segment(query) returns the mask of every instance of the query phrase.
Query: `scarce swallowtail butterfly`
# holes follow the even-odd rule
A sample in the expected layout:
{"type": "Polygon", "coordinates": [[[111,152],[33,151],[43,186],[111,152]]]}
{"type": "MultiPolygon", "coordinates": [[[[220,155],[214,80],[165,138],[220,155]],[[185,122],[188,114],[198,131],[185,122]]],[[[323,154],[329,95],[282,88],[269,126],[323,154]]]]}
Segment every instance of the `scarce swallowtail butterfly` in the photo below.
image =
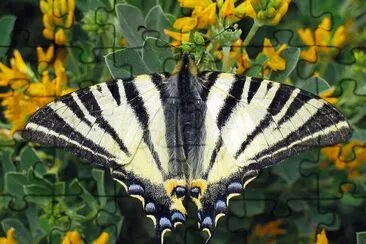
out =
{"type": "Polygon", "coordinates": [[[185,222],[187,215],[183,200],[189,198],[198,206],[198,227],[211,236],[220,217],[224,216],[227,211],[230,198],[241,193],[247,184],[257,176],[260,169],[277,163],[291,156],[314,147],[327,146],[347,141],[351,136],[351,127],[345,117],[334,107],[317,96],[295,87],[263,79],[218,72],[199,72],[197,67],[188,54],[183,54],[173,73],[158,73],[139,75],[129,80],[119,79],[85,88],[64,96],[38,110],[30,119],[23,132],[23,137],[29,141],[63,148],[90,162],[110,169],[114,179],[122,184],[128,194],[139,199],[146,215],[152,219],[155,225],[158,241],[162,243],[166,232],[174,229],[177,225],[185,222]]]}

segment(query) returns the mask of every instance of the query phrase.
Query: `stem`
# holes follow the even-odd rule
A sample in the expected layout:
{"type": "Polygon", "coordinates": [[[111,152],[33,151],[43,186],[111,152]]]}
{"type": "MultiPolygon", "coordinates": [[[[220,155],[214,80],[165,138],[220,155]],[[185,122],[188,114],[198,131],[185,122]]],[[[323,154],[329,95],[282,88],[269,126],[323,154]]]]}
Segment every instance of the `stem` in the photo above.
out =
{"type": "Polygon", "coordinates": [[[230,66],[229,65],[229,58],[230,50],[230,46],[225,46],[222,48],[223,52],[223,65],[222,67],[223,71],[227,72],[230,70],[228,70],[230,66]]]}
{"type": "Polygon", "coordinates": [[[244,48],[249,45],[250,42],[259,28],[260,26],[255,20],[248,34],[245,39],[243,44],[244,48]]]}
{"type": "Polygon", "coordinates": [[[240,55],[243,51],[246,52],[246,48],[249,44],[252,39],[258,30],[260,26],[256,21],[254,21],[252,26],[244,41],[242,46],[236,52],[234,59],[232,59],[232,62],[229,67],[232,67],[235,63],[239,57],[240,55]]]}

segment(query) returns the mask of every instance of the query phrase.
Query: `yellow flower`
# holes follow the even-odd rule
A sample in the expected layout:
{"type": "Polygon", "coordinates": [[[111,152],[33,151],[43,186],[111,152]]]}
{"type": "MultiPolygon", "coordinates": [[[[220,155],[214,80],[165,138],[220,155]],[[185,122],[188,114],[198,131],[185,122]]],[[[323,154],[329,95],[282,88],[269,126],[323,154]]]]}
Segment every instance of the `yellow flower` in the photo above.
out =
{"type": "Polygon", "coordinates": [[[217,20],[216,11],[216,3],[212,3],[204,7],[196,7],[192,13],[192,16],[197,18],[197,24],[196,28],[201,28],[199,29],[206,28],[210,25],[215,24],[217,20]]]}
{"type": "Polygon", "coordinates": [[[321,229],[323,230],[321,232],[317,234],[316,243],[317,244],[328,244],[328,240],[326,236],[325,229],[321,229]]]}
{"type": "Polygon", "coordinates": [[[246,0],[238,5],[235,9],[235,15],[239,17],[239,18],[243,18],[247,16],[252,17],[254,19],[256,17],[256,13],[250,1],[246,0]]]}
{"type": "MultiPolygon", "coordinates": [[[[0,98],[2,99],[1,105],[7,108],[4,113],[5,118],[12,124],[11,132],[14,133],[23,128],[30,115],[32,115],[37,109],[50,102],[56,97],[61,96],[73,91],[75,90],[67,87],[67,80],[66,71],[62,62],[59,58],[63,55],[58,55],[53,63],[54,77],[53,79],[50,78],[48,70],[43,70],[41,80],[37,79],[36,77],[32,80],[25,74],[18,70],[25,64],[19,52],[15,52],[11,62],[12,64],[11,68],[9,68],[3,64],[0,63],[0,85],[8,87],[10,91],[0,94],[0,98]]],[[[50,47],[45,53],[43,50],[37,49],[39,59],[44,58],[50,58],[52,50],[50,47]]],[[[30,72],[32,72],[28,66],[30,72]]]]}
{"type": "Polygon", "coordinates": [[[284,229],[280,227],[284,222],[284,220],[282,219],[276,219],[278,220],[271,221],[268,223],[264,225],[257,224],[254,229],[254,235],[258,237],[270,237],[282,235],[286,233],[286,229],[284,229]]]}
{"type": "Polygon", "coordinates": [[[0,244],[16,244],[18,243],[14,237],[14,230],[15,232],[14,228],[10,228],[10,230],[9,228],[6,234],[6,237],[0,237],[0,244]]]}
{"type": "Polygon", "coordinates": [[[226,17],[235,15],[235,9],[234,0],[225,0],[225,1],[222,6],[220,10],[220,15],[225,18],[226,17]]]}
{"type": "Polygon", "coordinates": [[[110,235],[106,232],[102,232],[97,239],[92,242],[92,244],[108,244],[109,236],[110,235]]]}
{"type": "Polygon", "coordinates": [[[173,27],[183,32],[187,32],[195,28],[197,24],[197,18],[195,17],[181,17],[183,18],[178,18],[174,23],[173,27]]]}
{"type": "Polygon", "coordinates": [[[172,46],[175,47],[179,47],[182,42],[188,42],[189,40],[189,33],[184,33],[171,31],[167,29],[164,29],[164,33],[174,39],[171,43],[172,46]]]}
{"type": "Polygon", "coordinates": [[[277,71],[279,70],[281,71],[285,69],[286,68],[286,64],[285,60],[279,55],[286,49],[286,44],[282,44],[277,50],[275,50],[271,43],[269,39],[265,38],[264,41],[262,53],[266,55],[268,57],[268,61],[265,64],[264,69],[266,69],[268,67],[272,69],[273,71],[277,71]]]}
{"type": "Polygon", "coordinates": [[[334,105],[338,102],[338,98],[336,97],[332,97],[333,92],[335,91],[336,87],[332,86],[333,87],[330,87],[326,90],[320,93],[320,97],[332,104],[334,105]]]}
{"type": "Polygon", "coordinates": [[[299,36],[302,41],[308,48],[307,50],[301,50],[301,58],[309,62],[314,63],[318,61],[318,57],[319,53],[326,54],[327,56],[332,58],[338,54],[341,48],[343,48],[346,42],[347,30],[346,26],[342,25],[337,28],[332,36],[331,29],[332,24],[330,18],[325,17],[313,33],[310,28],[303,28],[296,30],[299,36]]]}
{"type": "Polygon", "coordinates": [[[75,4],[75,0],[40,0],[40,7],[41,11],[43,14],[43,23],[44,27],[43,34],[45,38],[51,40],[55,40],[55,43],[59,45],[66,45],[67,39],[64,29],[69,29],[73,25],[74,17],[75,4]]]}
{"type": "Polygon", "coordinates": [[[365,145],[362,141],[353,140],[343,146],[339,144],[331,147],[326,147],[321,150],[322,154],[326,157],[327,160],[333,162],[336,169],[340,170],[344,170],[348,171],[350,177],[358,177],[359,173],[358,169],[360,165],[366,162],[366,150],[365,145]]]}
{"type": "Polygon", "coordinates": [[[67,232],[61,243],[62,244],[82,244],[84,243],[81,238],[78,232],[74,231],[70,231],[68,232],[67,232]]]}
{"type": "Polygon", "coordinates": [[[38,68],[38,72],[41,73],[46,69],[52,60],[54,56],[54,46],[52,45],[51,44],[45,52],[41,47],[37,47],[36,52],[37,52],[38,68]]]}

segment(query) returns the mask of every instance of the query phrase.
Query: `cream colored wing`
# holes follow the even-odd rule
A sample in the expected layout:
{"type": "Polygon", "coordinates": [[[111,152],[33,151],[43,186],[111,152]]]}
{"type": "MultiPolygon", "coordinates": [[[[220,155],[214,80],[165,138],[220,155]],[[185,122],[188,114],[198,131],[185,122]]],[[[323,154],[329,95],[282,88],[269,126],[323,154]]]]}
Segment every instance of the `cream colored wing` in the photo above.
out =
{"type": "Polygon", "coordinates": [[[205,72],[198,75],[202,85],[201,96],[207,107],[207,111],[204,123],[205,135],[205,145],[204,156],[200,166],[200,170],[191,175],[190,193],[199,209],[199,224],[202,229],[211,233],[220,217],[224,215],[228,208],[228,201],[231,196],[240,194],[246,185],[257,175],[259,170],[279,162],[291,156],[304,151],[313,147],[326,146],[346,141],[351,137],[351,128],[345,117],[334,107],[317,96],[294,87],[266,80],[218,72],[205,72]]]}
{"type": "Polygon", "coordinates": [[[173,159],[167,145],[165,112],[163,106],[165,85],[168,77],[161,74],[139,75],[132,80],[117,80],[92,86],[64,96],[40,109],[31,117],[23,132],[23,137],[27,140],[47,145],[61,147],[90,162],[110,169],[113,177],[124,186],[128,194],[141,200],[144,210],[148,216],[152,218],[156,227],[157,235],[160,242],[166,232],[173,229],[176,224],[184,222],[186,213],[181,201],[185,197],[186,182],[180,166],[170,167],[179,162],[173,159]]]}

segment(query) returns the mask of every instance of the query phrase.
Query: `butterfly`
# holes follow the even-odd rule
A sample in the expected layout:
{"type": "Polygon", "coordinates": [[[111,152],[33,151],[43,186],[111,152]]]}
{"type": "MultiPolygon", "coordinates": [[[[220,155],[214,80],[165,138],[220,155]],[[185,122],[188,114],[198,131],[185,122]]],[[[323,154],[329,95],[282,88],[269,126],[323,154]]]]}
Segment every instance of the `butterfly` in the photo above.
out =
{"type": "Polygon", "coordinates": [[[327,146],[346,141],[351,137],[352,130],[346,118],[333,106],[319,97],[301,89],[284,84],[258,78],[219,72],[200,72],[188,54],[183,54],[173,73],[156,73],[138,76],[125,80],[117,79],[85,88],[64,96],[39,109],[29,120],[22,134],[25,139],[34,142],[63,148],[94,164],[110,169],[112,177],[122,185],[130,196],[140,200],[144,211],[154,222],[158,242],[163,243],[165,234],[186,221],[187,213],[183,200],[191,199],[198,208],[198,227],[211,236],[219,219],[227,213],[230,198],[239,195],[251,180],[257,177],[260,169],[277,163],[289,157],[314,147],[327,146]]]}

